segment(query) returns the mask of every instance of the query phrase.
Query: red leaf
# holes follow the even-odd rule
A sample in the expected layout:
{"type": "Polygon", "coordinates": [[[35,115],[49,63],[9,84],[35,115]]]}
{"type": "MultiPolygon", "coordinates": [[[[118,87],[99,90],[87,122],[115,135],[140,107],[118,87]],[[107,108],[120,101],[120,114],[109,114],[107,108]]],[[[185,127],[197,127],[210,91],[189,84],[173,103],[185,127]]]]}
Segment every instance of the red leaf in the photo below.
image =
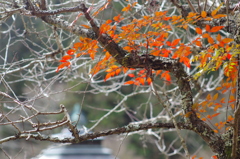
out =
{"type": "Polygon", "coordinates": [[[229,59],[233,56],[232,55],[228,53],[227,56],[228,60],[229,59]]]}

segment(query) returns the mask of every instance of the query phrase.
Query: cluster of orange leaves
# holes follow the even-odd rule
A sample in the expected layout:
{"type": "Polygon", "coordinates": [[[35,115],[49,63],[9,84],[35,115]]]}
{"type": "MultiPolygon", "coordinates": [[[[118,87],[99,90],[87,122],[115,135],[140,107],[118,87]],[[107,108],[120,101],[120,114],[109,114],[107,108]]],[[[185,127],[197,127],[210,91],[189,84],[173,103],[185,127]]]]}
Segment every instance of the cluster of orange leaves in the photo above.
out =
{"type": "MultiPolygon", "coordinates": [[[[138,19],[133,19],[129,24],[120,27],[121,31],[120,33],[116,33],[117,25],[125,19],[120,14],[108,20],[99,27],[100,34],[108,34],[116,43],[126,43],[128,44],[122,48],[130,53],[135,52],[142,54],[144,53],[156,56],[169,57],[177,59],[190,69],[191,46],[203,47],[203,40],[205,37],[210,45],[211,45],[198,55],[194,57],[194,61],[199,61],[200,63],[198,67],[201,68],[205,67],[211,57],[216,61],[216,69],[218,69],[226,59],[230,60],[232,54],[228,53],[231,48],[228,44],[234,39],[228,38],[222,38],[219,33],[215,38],[212,34],[221,30],[224,26],[216,26],[212,27],[206,24],[204,31],[200,28],[195,28],[196,33],[200,35],[189,44],[181,43],[181,39],[174,39],[170,41],[165,40],[169,38],[169,32],[172,28],[172,24],[176,27],[182,28],[187,30],[189,24],[193,24],[199,20],[212,21],[210,20],[221,18],[227,16],[222,14],[217,14],[217,13],[221,6],[212,11],[210,16],[205,10],[200,13],[191,13],[185,18],[178,16],[167,16],[167,11],[161,12],[155,12],[154,15],[148,15],[141,17],[138,19]],[[217,56],[214,55],[215,49],[224,48],[228,52],[217,56]],[[148,28],[147,31],[143,29],[148,28]]],[[[71,48],[67,53],[67,55],[63,56],[60,62],[62,62],[57,69],[57,72],[64,67],[70,67],[71,64],[69,60],[73,59],[73,53],[78,53],[74,56],[78,57],[82,55],[89,55],[93,60],[98,48],[98,44],[97,40],[92,40],[88,38],[84,38],[80,37],[80,42],[75,43],[72,50],[71,48]]],[[[126,72],[126,68],[122,69],[122,67],[115,64],[113,59],[111,62],[104,62],[104,60],[108,60],[109,53],[106,53],[106,57],[97,64],[92,71],[93,75],[100,70],[108,67],[105,81],[111,77],[118,75],[121,71],[126,72]],[[113,66],[118,71],[111,70],[113,66]]],[[[229,62],[225,67],[225,75],[234,79],[236,75],[234,67],[236,66],[236,62],[229,62]]],[[[142,75],[134,79],[135,81],[126,82],[125,84],[140,84],[151,83],[147,75],[142,75]]],[[[157,76],[160,72],[166,76],[161,75],[160,77],[170,81],[171,79],[168,71],[155,71],[157,76]]],[[[131,3],[122,9],[122,12],[130,12],[138,2],[131,3]]],[[[97,15],[108,7],[110,0],[108,0],[106,4],[92,14],[93,18],[97,15]]],[[[90,26],[83,24],[84,28],[90,28],[90,26]]]]}
{"type": "MultiPolygon", "coordinates": [[[[209,14],[205,10],[200,13],[191,13],[185,18],[178,16],[167,16],[167,11],[161,12],[155,12],[154,15],[148,15],[141,17],[138,19],[134,19],[129,23],[120,27],[121,31],[120,33],[116,33],[117,25],[125,19],[120,14],[114,17],[105,21],[99,28],[100,34],[108,34],[116,43],[123,43],[127,44],[122,48],[130,53],[147,54],[156,56],[169,57],[176,59],[183,63],[186,67],[190,67],[191,62],[190,57],[192,56],[191,47],[196,46],[204,49],[204,40],[205,38],[210,45],[205,50],[199,54],[194,56],[193,62],[199,61],[199,69],[207,69],[216,70],[224,64],[224,72],[226,76],[231,78],[228,80],[233,80],[236,76],[237,62],[232,60],[233,59],[230,53],[231,48],[228,44],[234,40],[230,38],[222,38],[221,34],[216,32],[218,32],[225,27],[221,26],[217,26],[211,27],[210,25],[206,25],[204,29],[196,27],[195,32],[199,36],[188,44],[181,43],[181,39],[175,39],[169,40],[169,33],[172,29],[172,24],[176,27],[187,30],[189,24],[193,24],[199,20],[212,21],[210,20],[221,18],[227,16],[222,14],[217,14],[217,13],[221,6],[220,6],[209,14]],[[207,68],[206,64],[211,60],[215,62],[215,68],[207,68]],[[224,48],[225,50],[215,56],[214,54],[216,50],[224,48]],[[143,29],[148,28],[147,31],[143,29]],[[223,62],[227,60],[229,62],[223,62]]],[[[80,41],[74,44],[73,48],[67,51],[67,55],[63,56],[57,69],[57,72],[64,67],[70,67],[71,63],[70,60],[77,56],[88,55],[94,60],[96,53],[98,50],[98,41],[87,38],[80,37],[80,41]]],[[[129,69],[115,63],[114,58],[106,50],[102,50],[105,52],[105,57],[98,61],[98,62],[90,73],[95,74],[101,70],[106,69],[105,81],[112,77],[119,75],[121,72],[126,73],[129,69]]],[[[127,76],[134,79],[124,83],[127,84],[143,85],[146,83],[151,85],[152,79],[148,75],[146,69],[144,69],[135,74],[131,73],[127,76]]],[[[160,70],[156,71],[152,70],[151,74],[153,74],[167,81],[171,81],[171,77],[168,71],[164,71],[160,70]]],[[[129,4],[121,10],[123,12],[130,12],[138,2],[134,2],[133,4],[129,4]]],[[[97,14],[108,7],[110,0],[104,6],[92,14],[92,16],[97,16],[97,14]]],[[[84,25],[85,28],[91,28],[87,25],[84,25]]]]}
{"type": "MultiPolygon", "coordinates": [[[[228,78],[226,82],[216,89],[223,94],[230,90],[233,95],[234,93],[235,89],[231,89],[235,84],[237,68],[238,64],[234,58],[236,54],[231,52],[233,45],[229,45],[234,39],[222,37],[219,32],[225,27],[221,26],[213,26],[207,25],[203,28],[196,27],[195,30],[197,37],[188,44],[181,42],[181,39],[171,39],[169,33],[172,29],[172,25],[181,29],[188,30],[189,24],[193,24],[200,20],[209,21],[227,16],[225,15],[217,13],[221,6],[220,6],[209,14],[205,11],[198,13],[191,13],[186,17],[184,18],[180,16],[167,16],[167,12],[155,12],[154,15],[147,15],[143,16],[138,19],[133,19],[124,26],[118,26],[118,24],[124,20],[123,16],[119,14],[111,19],[106,20],[99,28],[100,34],[107,34],[117,43],[125,44],[123,49],[130,53],[144,54],[148,54],[156,56],[168,57],[177,59],[187,67],[191,67],[191,62],[199,62],[198,68],[205,70],[216,70],[224,66],[224,73],[228,78]],[[192,55],[191,49],[193,46],[203,49],[203,51],[197,55],[192,55]],[[207,64],[211,62],[215,63],[210,68],[207,64]],[[121,32],[115,32],[120,27],[121,32]],[[190,60],[191,56],[193,60],[190,60]]],[[[133,79],[124,83],[127,85],[130,84],[138,85],[151,84],[152,80],[147,74],[149,70],[143,69],[134,73],[133,69],[126,68],[117,64],[112,56],[104,49],[100,51],[105,52],[105,56],[100,60],[98,62],[90,73],[95,74],[101,70],[106,69],[105,81],[113,77],[119,75],[122,71],[124,74],[132,71],[127,76],[133,79]]],[[[224,96],[220,100],[218,92],[215,95],[207,95],[206,100],[193,105],[193,109],[197,112],[198,117],[205,121],[209,121],[221,114],[219,113],[209,114],[210,107],[215,113],[226,104],[233,109],[235,98],[232,94],[227,102],[224,96]],[[203,114],[207,112],[209,113],[207,115],[203,114]]],[[[70,67],[71,64],[69,60],[84,55],[89,55],[93,60],[99,48],[97,40],[93,40],[88,38],[84,38],[80,37],[80,42],[75,43],[72,49],[68,50],[66,55],[60,60],[61,64],[58,66],[57,71],[65,67],[70,67]]],[[[155,70],[150,73],[167,81],[171,81],[171,77],[169,71],[155,70]]],[[[226,120],[215,123],[216,133],[223,129],[227,121],[229,122],[233,120],[233,116],[229,115],[226,120]]],[[[121,10],[123,12],[130,12],[138,2],[134,2],[133,4],[129,4],[121,10]]],[[[97,14],[107,8],[109,1],[96,12],[91,15],[93,16],[97,16],[97,14]]],[[[87,25],[81,25],[86,28],[91,28],[87,25]]]]}
{"type": "MultiPolygon", "coordinates": [[[[214,38],[209,34],[217,32],[223,28],[223,26],[216,26],[211,28],[209,25],[206,25],[206,33],[203,33],[203,30],[199,28],[195,29],[196,33],[201,36],[194,40],[188,45],[181,43],[181,39],[174,39],[170,41],[165,40],[170,37],[168,31],[171,31],[171,24],[173,24],[177,27],[187,29],[189,23],[194,23],[198,20],[210,20],[220,18],[226,16],[221,14],[217,14],[217,12],[220,8],[220,6],[211,13],[211,17],[208,17],[206,12],[202,10],[201,14],[195,13],[190,13],[185,19],[180,16],[167,17],[167,11],[161,12],[155,12],[153,16],[147,15],[138,19],[134,19],[129,23],[127,25],[121,26],[121,32],[117,34],[116,31],[118,23],[119,23],[125,19],[120,14],[108,20],[99,27],[100,34],[108,34],[116,43],[126,43],[128,44],[122,48],[130,53],[135,52],[142,54],[144,53],[156,56],[169,57],[177,59],[190,69],[190,63],[191,49],[192,45],[200,47],[202,46],[201,39],[207,38],[208,42],[213,45],[207,49],[208,53],[202,53],[202,56],[195,57],[195,60],[200,60],[200,66],[204,66],[212,55],[209,53],[213,53],[215,48],[227,46],[224,48],[229,49],[227,44],[233,40],[229,38],[222,39],[220,34],[218,34],[216,40],[220,43],[214,43],[214,38]],[[147,26],[148,30],[144,30],[147,26]]],[[[92,40],[88,38],[84,38],[80,37],[80,42],[75,43],[72,49],[66,53],[69,55],[64,55],[60,61],[61,63],[58,68],[57,71],[65,67],[70,67],[70,61],[73,57],[72,52],[75,52],[77,57],[88,54],[93,60],[98,48],[98,44],[97,40],[92,40]]],[[[109,53],[105,53],[105,58],[96,65],[92,71],[93,75],[102,69],[109,68],[105,77],[105,81],[111,77],[118,75],[122,70],[125,74],[127,69],[115,64],[114,60],[105,62],[104,60],[109,60],[109,53]]],[[[146,71],[142,70],[143,74],[139,71],[139,77],[134,76],[134,80],[124,83],[127,84],[140,84],[151,83],[150,78],[146,75],[146,71]]],[[[168,71],[155,71],[156,75],[162,74],[160,77],[168,81],[172,80],[171,79],[168,71]]],[[[133,4],[129,4],[121,10],[123,12],[130,12],[138,2],[134,2],[133,4]]],[[[96,16],[101,11],[107,8],[109,1],[97,11],[92,14],[92,16],[96,16]]],[[[230,58],[230,54],[225,55],[218,57],[223,59],[226,57],[230,58]]],[[[226,67],[226,73],[229,70],[233,72],[231,69],[226,67]]],[[[220,61],[217,66],[220,67],[222,63],[220,61]]],[[[85,28],[90,28],[90,26],[84,25],[85,28]]]]}
{"type": "MultiPolygon", "coordinates": [[[[236,88],[232,88],[232,83],[230,82],[223,82],[220,86],[215,89],[219,92],[221,91],[221,95],[225,95],[223,94],[227,92],[230,94],[228,99],[224,96],[221,97],[221,99],[219,99],[219,93],[213,94],[215,95],[208,94],[204,100],[205,101],[203,101],[199,103],[195,103],[192,107],[193,109],[197,114],[200,119],[204,121],[209,121],[221,114],[217,111],[221,108],[225,107],[229,107],[230,109],[234,109],[235,102],[236,100],[235,95],[231,95],[236,93],[236,88]],[[213,111],[213,114],[210,114],[211,111],[213,111]]],[[[217,134],[220,131],[225,132],[223,131],[229,129],[229,127],[225,127],[226,122],[230,122],[233,121],[234,118],[230,115],[229,114],[226,120],[227,121],[221,121],[217,123],[214,124],[216,129],[214,130],[217,134]]]]}
{"type": "Polygon", "coordinates": [[[79,40],[79,42],[74,43],[73,48],[68,50],[67,53],[67,55],[63,56],[61,60],[58,61],[62,63],[58,66],[58,67],[56,71],[57,72],[61,69],[65,67],[70,67],[71,63],[69,60],[73,59],[75,57],[79,57],[83,55],[89,55],[93,61],[93,59],[94,59],[99,47],[97,44],[98,44],[97,40],[93,40],[89,38],[84,38],[80,37],[79,40]]]}
{"type": "MultiPolygon", "coordinates": [[[[211,27],[210,25],[206,25],[204,29],[196,27],[195,32],[199,36],[188,44],[181,43],[181,39],[175,39],[169,40],[169,33],[172,29],[172,24],[179,28],[188,29],[188,24],[193,24],[199,20],[203,20],[208,21],[226,16],[227,15],[217,14],[220,7],[211,12],[211,15],[208,15],[205,10],[200,13],[190,13],[185,19],[180,16],[173,16],[171,17],[167,16],[167,11],[161,12],[155,12],[154,15],[147,15],[138,19],[134,19],[129,23],[120,27],[121,31],[120,33],[116,33],[117,25],[125,19],[120,14],[108,20],[99,27],[100,34],[108,34],[116,43],[123,43],[127,44],[122,48],[130,53],[144,54],[148,54],[156,56],[169,57],[177,59],[185,65],[185,66],[190,68],[190,57],[192,56],[191,47],[194,46],[204,48],[203,40],[206,39],[210,45],[205,50],[193,58],[194,62],[198,60],[200,69],[205,67],[209,60],[215,60],[215,70],[222,66],[225,59],[225,65],[224,74],[232,80],[236,77],[236,70],[237,63],[231,59],[233,59],[230,53],[231,48],[228,44],[234,40],[230,38],[223,38],[218,32],[225,27],[221,26],[217,26],[211,27]],[[216,50],[225,49],[215,56],[216,50]],[[145,28],[149,28],[146,31],[145,28]]],[[[70,67],[70,61],[74,56],[77,57],[84,55],[89,55],[93,60],[99,48],[98,41],[87,38],[80,37],[80,41],[75,43],[72,49],[68,50],[66,55],[60,60],[61,63],[58,68],[57,71],[65,67],[70,67]]],[[[114,59],[107,50],[103,50],[105,53],[105,57],[97,63],[90,73],[95,74],[101,70],[106,69],[105,81],[112,77],[120,74],[121,72],[126,73],[130,69],[117,65],[114,59]]],[[[143,85],[146,83],[151,84],[152,80],[147,74],[148,70],[144,69],[135,74],[131,73],[127,76],[134,79],[124,83],[127,84],[143,85]]],[[[167,81],[172,81],[169,72],[160,70],[156,71],[151,70],[153,75],[159,76],[167,81]]],[[[137,2],[128,5],[122,9],[122,12],[130,12],[137,3],[137,2]]],[[[107,8],[108,2],[92,15],[95,16],[101,11],[107,8]]],[[[209,119],[218,115],[214,114],[212,116],[208,116],[209,119]]],[[[220,106],[216,105],[214,109],[216,111],[220,106]]],[[[85,28],[90,28],[89,26],[85,26],[85,28]]],[[[199,105],[205,105],[203,102],[199,105]]],[[[210,70],[214,68],[206,68],[210,70]]],[[[215,99],[216,95],[212,98],[215,99]]]]}

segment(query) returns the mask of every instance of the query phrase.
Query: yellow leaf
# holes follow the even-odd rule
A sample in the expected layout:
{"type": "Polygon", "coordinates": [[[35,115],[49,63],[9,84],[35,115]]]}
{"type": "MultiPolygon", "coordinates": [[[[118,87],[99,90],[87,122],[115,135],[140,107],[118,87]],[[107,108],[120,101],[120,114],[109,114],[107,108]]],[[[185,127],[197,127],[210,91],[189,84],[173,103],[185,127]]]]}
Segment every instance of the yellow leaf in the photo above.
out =
{"type": "Polygon", "coordinates": [[[223,4],[222,2],[219,6],[220,7],[218,7],[214,10],[213,10],[211,14],[212,16],[213,17],[214,17],[223,4]]]}

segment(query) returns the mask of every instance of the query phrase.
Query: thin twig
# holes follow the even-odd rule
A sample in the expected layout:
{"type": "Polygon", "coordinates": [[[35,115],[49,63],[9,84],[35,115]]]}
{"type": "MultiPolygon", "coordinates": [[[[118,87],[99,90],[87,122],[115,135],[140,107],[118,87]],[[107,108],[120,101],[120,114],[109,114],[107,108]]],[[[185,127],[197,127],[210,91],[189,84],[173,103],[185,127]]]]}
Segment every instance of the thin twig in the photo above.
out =
{"type": "Polygon", "coordinates": [[[193,12],[197,13],[197,12],[193,6],[190,0],[187,0],[187,1],[189,5],[189,6],[193,12]]]}
{"type": "Polygon", "coordinates": [[[173,122],[174,126],[175,126],[176,130],[177,133],[179,138],[180,138],[181,143],[185,152],[186,157],[189,158],[190,158],[189,151],[188,151],[186,143],[182,136],[180,132],[180,130],[178,126],[177,121],[176,121],[174,116],[171,110],[170,105],[167,101],[167,103],[162,101],[161,97],[160,96],[154,87],[154,84],[152,84],[153,92],[154,92],[156,96],[158,101],[162,104],[168,113],[173,122]]]}

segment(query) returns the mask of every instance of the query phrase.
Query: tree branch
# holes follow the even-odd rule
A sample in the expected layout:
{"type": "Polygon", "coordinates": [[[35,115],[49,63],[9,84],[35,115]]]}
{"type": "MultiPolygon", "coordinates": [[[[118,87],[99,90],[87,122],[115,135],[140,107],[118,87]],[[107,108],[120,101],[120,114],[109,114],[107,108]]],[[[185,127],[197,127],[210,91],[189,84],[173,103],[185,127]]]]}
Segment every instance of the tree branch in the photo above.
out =
{"type": "Polygon", "coordinates": [[[169,58],[152,56],[150,55],[134,56],[131,54],[129,54],[125,51],[106,34],[100,34],[98,26],[94,22],[94,21],[91,17],[87,11],[89,9],[83,4],[81,4],[86,18],[90,23],[94,32],[98,37],[97,39],[100,43],[116,60],[120,64],[126,67],[133,68],[151,68],[155,70],[167,70],[173,73],[177,79],[177,83],[182,96],[182,101],[183,109],[185,114],[189,114],[188,118],[191,124],[195,127],[194,131],[200,135],[209,145],[213,150],[215,152],[222,152],[221,147],[215,143],[223,144],[223,140],[203,121],[197,117],[196,113],[192,110],[193,102],[192,91],[190,85],[189,77],[185,71],[183,65],[177,60],[169,58]]]}
{"type": "MultiPolygon", "coordinates": [[[[33,139],[41,141],[48,141],[58,143],[77,143],[85,141],[90,139],[94,139],[103,136],[107,136],[116,134],[120,134],[132,132],[136,132],[137,131],[150,129],[157,128],[165,128],[169,129],[171,128],[175,128],[173,123],[147,123],[145,124],[130,124],[126,126],[118,128],[102,131],[98,132],[90,133],[83,135],[79,135],[76,140],[76,138],[68,138],[60,139],[55,137],[51,137],[39,134],[20,134],[13,136],[8,137],[1,140],[0,139],[0,144],[1,144],[8,141],[20,139],[27,139],[25,140],[33,139]]],[[[190,130],[193,128],[192,127],[186,124],[182,123],[178,123],[178,128],[181,129],[186,129],[190,130]]]]}

